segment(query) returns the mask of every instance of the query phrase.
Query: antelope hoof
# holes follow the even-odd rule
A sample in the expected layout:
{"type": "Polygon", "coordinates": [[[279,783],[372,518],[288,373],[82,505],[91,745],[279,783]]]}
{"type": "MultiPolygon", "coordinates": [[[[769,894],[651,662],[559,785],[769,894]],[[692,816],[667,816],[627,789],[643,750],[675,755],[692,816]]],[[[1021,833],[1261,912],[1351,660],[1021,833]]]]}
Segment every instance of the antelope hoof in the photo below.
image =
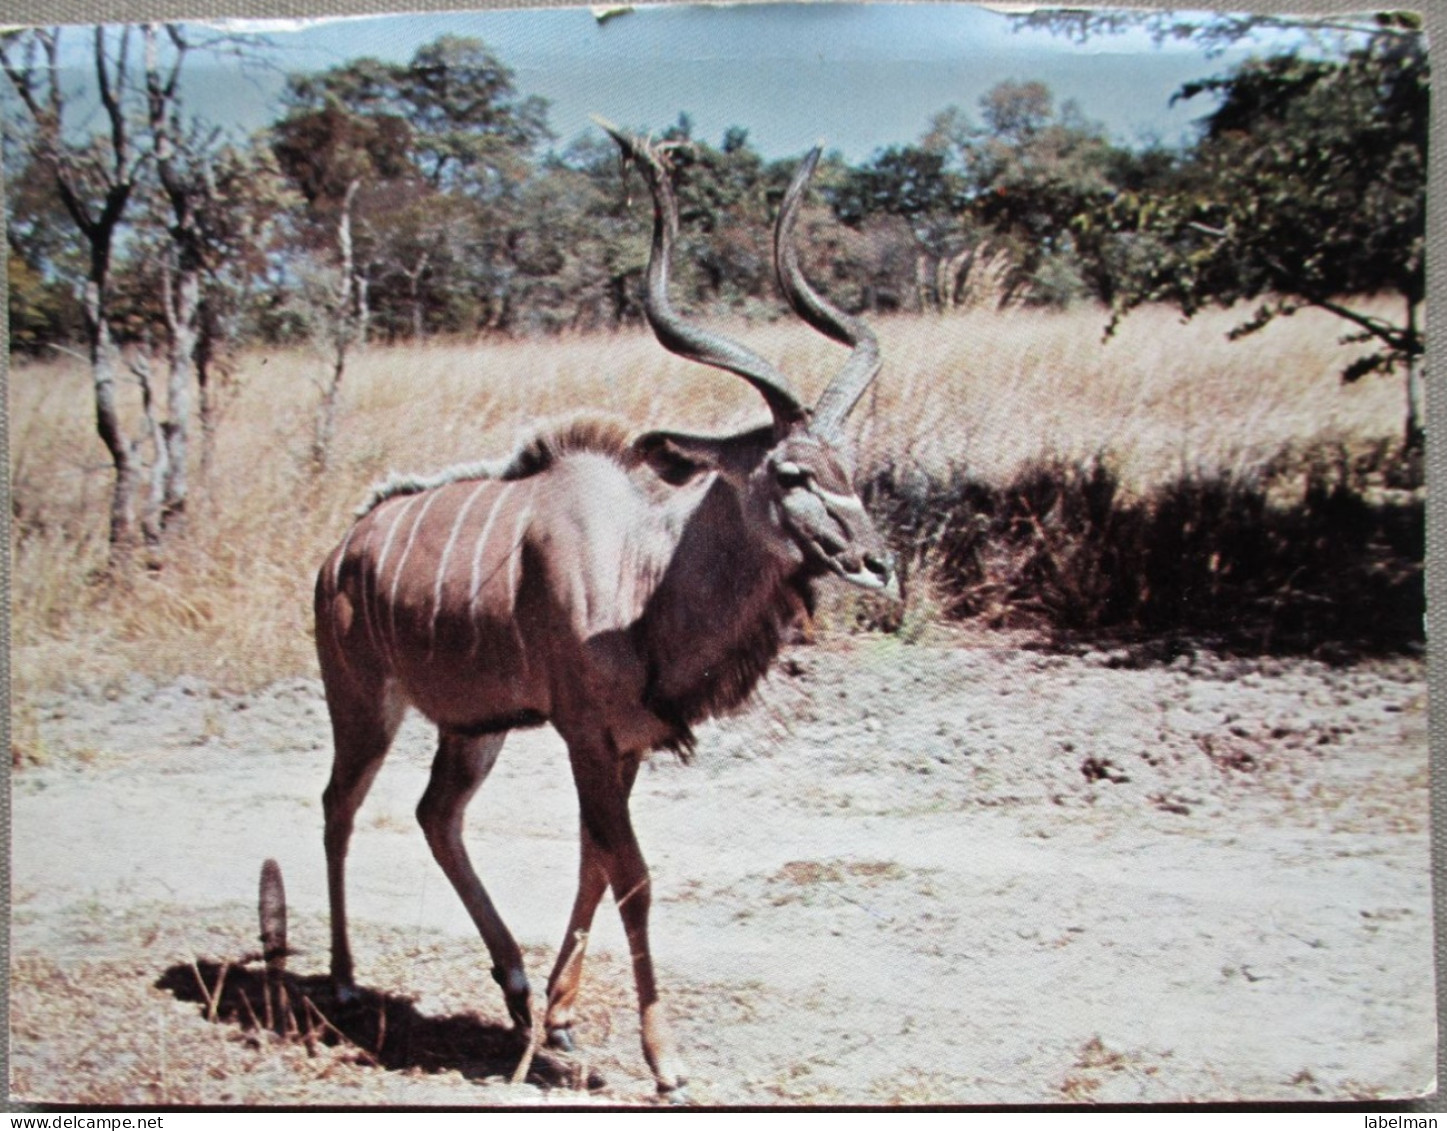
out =
{"type": "Polygon", "coordinates": [[[341,1006],[349,1006],[358,1002],[362,996],[352,979],[340,980],[334,980],[333,985],[336,1002],[341,1006]]]}
{"type": "Polygon", "coordinates": [[[515,1000],[509,996],[507,1006],[509,1014],[516,1030],[522,1033],[530,1033],[532,1029],[531,1013],[529,1000],[525,996],[520,999],[515,1000]]]}
{"type": "Polygon", "coordinates": [[[547,1043],[550,1048],[560,1051],[570,1053],[575,1052],[577,1047],[571,1025],[565,1026],[550,1027],[547,1031],[547,1043]]]}
{"type": "Polygon", "coordinates": [[[658,1095],[660,1100],[672,1106],[688,1106],[692,1102],[687,1090],[687,1081],[681,1079],[672,1085],[658,1084],[658,1095]]]}
{"type": "Polygon", "coordinates": [[[491,972],[493,978],[503,990],[507,1009],[517,1031],[526,1033],[532,1031],[532,1024],[530,1002],[530,988],[525,975],[519,970],[506,972],[494,967],[491,972]]]}

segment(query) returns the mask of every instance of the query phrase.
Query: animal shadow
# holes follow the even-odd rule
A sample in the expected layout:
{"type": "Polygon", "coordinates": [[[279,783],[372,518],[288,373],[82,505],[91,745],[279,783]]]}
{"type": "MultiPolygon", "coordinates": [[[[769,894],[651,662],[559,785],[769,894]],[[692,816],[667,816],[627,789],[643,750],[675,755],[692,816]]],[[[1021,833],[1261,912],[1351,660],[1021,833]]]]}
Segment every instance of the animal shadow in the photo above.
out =
{"type": "MultiPolygon", "coordinates": [[[[267,1031],[312,1049],[317,1045],[349,1047],[355,1061],[394,1071],[417,1069],[430,1073],[454,1070],[470,1079],[511,1078],[526,1052],[526,1040],[512,1028],[468,1015],[430,1016],[419,1011],[411,999],[358,986],[355,998],[341,1002],[328,976],[309,976],[207,960],[171,965],[155,984],[181,1001],[197,1003],[206,1019],[256,1033],[267,1031]]],[[[546,1089],[596,1089],[603,1086],[602,1078],[590,1071],[583,1080],[581,1068],[541,1048],[533,1055],[525,1082],[546,1089]]]]}

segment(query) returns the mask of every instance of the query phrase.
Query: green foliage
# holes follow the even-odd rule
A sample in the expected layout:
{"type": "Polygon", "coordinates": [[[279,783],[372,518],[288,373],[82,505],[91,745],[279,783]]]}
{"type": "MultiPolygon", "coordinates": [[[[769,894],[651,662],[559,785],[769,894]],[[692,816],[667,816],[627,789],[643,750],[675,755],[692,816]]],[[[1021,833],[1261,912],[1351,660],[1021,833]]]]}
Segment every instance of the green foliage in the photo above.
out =
{"type": "Polygon", "coordinates": [[[320,109],[295,111],[275,126],[272,147],[280,166],[310,206],[320,210],[336,208],[354,181],[370,182],[402,178],[413,171],[411,127],[404,119],[389,113],[367,116],[351,112],[341,101],[330,97],[320,109]]]}
{"type": "Polygon", "coordinates": [[[968,205],[966,185],[961,175],[946,169],[947,153],[940,149],[917,146],[892,146],[880,151],[863,166],[848,173],[834,196],[835,212],[844,223],[856,224],[872,214],[883,213],[901,217],[927,232],[930,226],[961,213],[968,205]]]}
{"type": "Polygon", "coordinates": [[[417,136],[416,161],[432,186],[466,185],[474,190],[490,186],[494,179],[516,179],[523,174],[521,159],[552,134],[547,125],[547,103],[537,97],[517,98],[512,74],[480,40],[445,36],[419,49],[406,67],[390,69],[396,96],[417,136]]]}
{"type": "Polygon", "coordinates": [[[271,147],[280,166],[308,205],[297,227],[301,240],[323,263],[335,257],[342,210],[348,210],[354,292],[366,298],[365,332],[389,338],[489,328],[509,329],[517,306],[508,286],[520,267],[509,243],[517,229],[521,196],[533,173],[533,149],[549,137],[543,100],[518,97],[511,72],[479,40],[445,36],[419,49],[406,65],[361,58],[316,75],[295,76],[289,83],[286,114],[271,130],[271,147]]]}
{"type": "Polygon", "coordinates": [[[1243,336],[1304,305],[1320,306],[1344,318],[1376,349],[1346,368],[1345,379],[1412,365],[1425,351],[1417,313],[1425,295],[1424,251],[1428,76],[1425,43],[1415,36],[1380,35],[1336,61],[1287,56],[1252,61],[1228,74],[1187,85],[1178,97],[1217,96],[1220,105],[1206,120],[1203,137],[1166,183],[1145,192],[1126,192],[1078,224],[1109,231],[1122,242],[1148,241],[1155,255],[1117,266],[1119,311],[1150,301],[1171,301],[1189,315],[1208,303],[1225,305],[1260,297],[1257,314],[1238,329],[1243,336]],[[1393,293],[1403,301],[1404,319],[1395,323],[1355,309],[1350,296],[1393,293]]]}
{"type": "Polygon", "coordinates": [[[296,76],[288,83],[288,113],[277,128],[278,156],[311,202],[324,193],[337,198],[355,176],[389,179],[414,174],[435,189],[464,188],[473,192],[496,191],[499,180],[515,180],[525,172],[525,157],[549,136],[544,100],[518,97],[511,72],[480,40],[446,35],[418,49],[408,64],[390,64],[364,57],[315,75],[296,76]],[[304,144],[309,140],[321,147],[308,152],[304,144]]]}
{"type": "Polygon", "coordinates": [[[929,301],[938,309],[950,309],[966,286],[970,257],[980,249],[1009,256],[1013,266],[998,297],[1058,306],[1100,288],[1100,272],[1090,273],[1072,226],[1077,218],[1099,207],[1144,167],[1106,140],[1100,127],[1086,119],[1073,102],[1056,109],[1050,90],[1040,82],[1006,82],[994,87],[979,100],[984,126],[977,126],[956,106],[939,113],[918,145],[889,147],[846,175],[832,200],[839,219],[856,226],[872,216],[894,216],[907,223],[923,256],[935,264],[929,301]]]}
{"type": "MultiPolygon", "coordinates": [[[[213,351],[266,335],[262,326],[277,254],[285,249],[282,219],[301,202],[285,182],[270,151],[265,146],[224,143],[208,130],[186,136],[172,159],[173,175],[185,191],[195,234],[184,252],[198,259],[204,340],[213,351]]],[[[113,264],[111,306],[118,341],[153,347],[167,339],[164,289],[176,270],[179,251],[174,242],[175,218],[160,186],[147,178],[140,186],[130,235],[113,264]]]]}
{"type": "Polygon", "coordinates": [[[71,221],[56,194],[52,178],[42,164],[18,144],[6,146],[5,191],[8,252],[8,313],[11,350],[41,357],[52,344],[79,342],[83,337],[84,319],[78,296],[78,280],[84,277],[85,265],[69,231],[71,221]]]}
{"type": "Polygon", "coordinates": [[[34,356],[43,356],[50,344],[79,338],[82,331],[83,318],[80,307],[71,288],[59,281],[47,281],[21,257],[12,253],[7,260],[9,337],[11,350],[34,356]]]}

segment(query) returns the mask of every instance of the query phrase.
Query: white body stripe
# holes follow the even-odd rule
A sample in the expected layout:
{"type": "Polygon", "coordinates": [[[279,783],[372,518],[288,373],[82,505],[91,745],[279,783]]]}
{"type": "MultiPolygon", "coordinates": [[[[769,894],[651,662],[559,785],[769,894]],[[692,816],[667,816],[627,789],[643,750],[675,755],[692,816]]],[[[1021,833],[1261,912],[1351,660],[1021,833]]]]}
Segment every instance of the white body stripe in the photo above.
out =
{"type": "Polygon", "coordinates": [[[477,499],[494,480],[484,480],[472,491],[459,510],[440,560],[434,586],[433,604],[429,632],[429,648],[435,651],[437,619],[441,608],[443,587],[452,554],[467,516],[477,499]]]}
{"type": "Polygon", "coordinates": [[[514,525],[508,553],[508,623],[519,652],[519,658],[524,671],[527,666],[526,647],[514,613],[517,599],[521,561],[520,547],[528,526],[532,519],[532,507],[523,507],[514,525]]]}
{"type": "Polygon", "coordinates": [[[521,564],[519,550],[523,537],[532,518],[531,507],[525,507],[520,512],[518,517],[515,521],[508,553],[508,597],[507,604],[510,614],[515,604],[518,586],[518,576],[521,564]]]}
{"type": "Polygon", "coordinates": [[[475,610],[476,602],[482,583],[482,561],[486,545],[496,518],[516,484],[510,481],[500,491],[485,521],[475,544],[471,566],[468,606],[469,619],[473,621],[474,639],[471,651],[474,656],[480,646],[481,638],[480,626],[476,623],[475,610]]]}
{"type": "Polygon", "coordinates": [[[356,530],[358,523],[353,523],[336,553],[336,560],[333,574],[332,585],[334,592],[340,592],[342,566],[345,561],[348,548],[351,540],[356,530]]]}
{"type": "MultiPolygon", "coordinates": [[[[394,643],[396,639],[395,616],[399,586],[418,531],[426,515],[438,497],[438,492],[433,491],[416,497],[426,499],[411,527],[395,570],[389,594],[389,633],[394,643]]],[[[379,571],[379,583],[381,578],[379,571]]]]}
{"type": "MultiPolygon", "coordinates": [[[[381,644],[377,634],[374,619],[376,600],[376,585],[368,583],[364,573],[359,588],[360,608],[359,612],[366,627],[368,637],[374,651],[380,652],[381,644]]],[[[375,537],[381,528],[381,516],[374,519],[368,537],[375,537]]]]}
{"type": "MultiPolygon", "coordinates": [[[[375,584],[371,587],[377,591],[383,583],[385,568],[398,527],[415,505],[421,496],[413,495],[402,506],[397,508],[387,532],[377,563],[375,584]]],[[[387,659],[389,666],[395,667],[393,651],[390,640],[381,633],[381,625],[377,624],[375,628],[376,640],[387,659]]]]}

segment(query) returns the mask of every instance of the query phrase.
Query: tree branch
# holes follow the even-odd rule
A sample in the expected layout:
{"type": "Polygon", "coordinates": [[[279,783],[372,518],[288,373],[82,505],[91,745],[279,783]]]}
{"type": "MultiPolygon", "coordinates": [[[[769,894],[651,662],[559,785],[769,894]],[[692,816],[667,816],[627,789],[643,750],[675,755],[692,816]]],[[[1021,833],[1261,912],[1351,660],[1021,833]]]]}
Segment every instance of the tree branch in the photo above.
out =
{"type": "Polygon", "coordinates": [[[1302,281],[1275,258],[1267,256],[1263,259],[1285,284],[1282,289],[1298,296],[1305,302],[1356,325],[1391,348],[1409,357],[1419,356],[1423,351],[1422,339],[1410,327],[1404,328],[1352,309],[1303,285],[1302,281]]]}
{"type": "Polygon", "coordinates": [[[1334,301],[1304,294],[1303,299],[1313,305],[1357,325],[1392,348],[1410,357],[1419,356],[1424,350],[1419,336],[1411,330],[1352,310],[1334,301]]]}
{"type": "MultiPolygon", "coordinates": [[[[27,58],[23,67],[16,67],[9,54],[10,40],[0,40],[0,63],[15,90],[38,126],[43,123],[45,114],[35,95],[33,78],[34,72],[34,51],[35,39],[31,39],[27,41],[27,58]]],[[[42,34],[37,28],[35,34],[38,38],[42,34]]]]}
{"type": "Polygon", "coordinates": [[[0,39],[0,63],[33,119],[38,133],[34,146],[35,154],[50,167],[62,204],[83,235],[89,240],[93,238],[97,224],[72,182],[74,172],[66,158],[61,134],[64,108],[63,96],[57,78],[59,28],[51,30],[35,29],[26,43],[26,57],[22,67],[16,67],[8,52],[10,41],[0,39]],[[35,50],[37,43],[45,49],[49,80],[44,106],[37,92],[35,50]]]}
{"type": "Polygon", "coordinates": [[[113,84],[107,63],[104,25],[98,25],[95,30],[95,62],[99,95],[111,124],[111,135],[115,177],[117,184],[127,179],[127,166],[129,154],[128,135],[123,107],[121,102],[126,76],[128,47],[130,30],[128,25],[122,27],[113,84]]]}

